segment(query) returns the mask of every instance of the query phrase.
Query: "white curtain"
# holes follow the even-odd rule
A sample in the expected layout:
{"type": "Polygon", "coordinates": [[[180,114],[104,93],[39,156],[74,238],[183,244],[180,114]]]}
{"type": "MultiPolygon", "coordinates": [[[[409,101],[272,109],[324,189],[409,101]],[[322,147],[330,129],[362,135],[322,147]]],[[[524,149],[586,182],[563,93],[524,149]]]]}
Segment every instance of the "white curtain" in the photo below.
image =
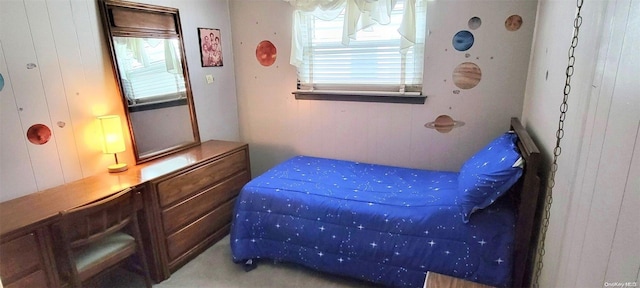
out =
{"type": "Polygon", "coordinates": [[[166,71],[173,74],[183,74],[182,66],[178,44],[177,39],[164,39],[164,47],[166,71]]]}
{"type": "MultiPolygon", "coordinates": [[[[302,56],[304,51],[303,34],[307,32],[301,30],[301,24],[305,17],[311,16],[323,20],[334,20],[344,9],[345,15],[345,20],[343,28],[342,44],[348,46],[351,39],[355,39],[355,35],[359,31],[377,23],[383,25],[389,24],[391,12],[397,1],[398,0],[284,0],[295,8],[293,15],[292,42],[290,63],[298,68],[303,60],[302,56]]],[[[424,17],[427,15],[417,15],[416,2],[421,0],[405,0],[404,7],[403,19],[398,31],[402,37],[399,50],[402,54],[416,43],[423,43],[424,39],[424,35],[418,35],[417,31],[421,30],[416,27],[417,23],[425,21],[417,21],[420,16],[424,17]]]]}

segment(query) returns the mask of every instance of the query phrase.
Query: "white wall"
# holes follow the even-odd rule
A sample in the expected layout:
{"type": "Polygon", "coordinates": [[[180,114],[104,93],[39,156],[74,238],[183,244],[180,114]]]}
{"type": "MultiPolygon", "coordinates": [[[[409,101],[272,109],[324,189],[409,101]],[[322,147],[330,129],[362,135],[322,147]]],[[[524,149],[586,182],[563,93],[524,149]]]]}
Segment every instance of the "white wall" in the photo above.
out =
{"type": "Polygon", "coordinates": [[[296,69],[289,64],[292,7],[285,1],[234,0],[230,2],[240,122],[241,138],[250,144],[252,166],[254,175],[295,154],[303,154],[402,166],[456,171],[468,157],[492,138],[508,129],[510,117],[521,116],[529,55],[535,19],[536,1],[430,1],[428,5],[428,23],[432,33],[427,40],[423,94],[429,95],[424,105],[296,100],[291,93],[296,89],[296,69]],[[457,65],[467,61],[478,63],[482,71],[482,80],[474,89],[462,90],[453,85],[451,75],[457,65]],[[475,44],[467,52],[457,52],[451,45],[453,35],[461,30],[469,30],[467,22],[474,15],[482,19],[481,28],[471,31],[475,36],[475,44]],[[465,121],[466,125],[443,135],[422,125],[442,114],[448,114],[456,120],[465,121]],[[263,67],[255,59],[256,44],[264,40],[270,40],[277,47],[278,55],[273,66],[263,67]],[[504,21],[512,14],[521,15],[525,22],[520,30],[511,33],[504,28],[504,21]]]}
{"type": "MultiPolygon", "coordinates": [[[[549,228],[545,244],[544,267],[539,287],[605,287],[614,283],[638,283],[640,272],[640,234],[639,218],[640,192],[638,164],[638,146],[640,123],[640,85],[637,81],[639,61],[637,50],[639,38],[640,0],[598,1],[585,1],[582,11],[583,20],[576,52],[576,70],[571,82],[571,93],[555,188],[549,228]]],[[[575,1],[540,1],[523,117],[528,128],[542,146],[549,162],[554,144],[567,62],[567,53],[571,40],[575,1]]]]}
{"type": "MultiPolygon", "coordinates": [[[[5,87],[0,91],[1,111],[1,131],[0,202],[105,171],[107,166],[113,162],[113,155],[102,155],[97,136],[96,116],[108,114],[124,115],[122,104],[116,88],[96,1],[76,0],[2,0],[0,4],[0,71],[5,81],[5,87]],[[52,128],[52,139],[44,145],[33,145],[25,137],[28,127],[39,122],[52,128]],[[37,64],[35,69],[26,69],[28,63],[37,64]],[[57,122],[65,122],[63,127],[58,127],[57,122]]],[[[211,139],[239,140],[238,116],[235,90],[234,65],[228,5],[227,1],[209,0],[168,1],[156,0],[144,0],[148,3],[180,8],[186,53],[201,137],[203,141],[211,139]],[[224,60],[224,67],[201,68],[197,27],[221,29],[224,60]],[[213,84],[206,84],[205,77],[208,73],[216,79],[213,84]]],[[[119,158],[129,163],[134,163],[131,146],[119,158]]]]}
{"type": "Polygon", "coordinates": [[[114,113],[121,114],[121,105],[118,99],[109,97],[114,93],[114,85],[105,80],[112,74],[105,61],[98,26],[94,3],[82,1],[55,1],[51,3],[12,0],[0,2],[0,39],[2,47],[2,59],[0,65],[6,86],[1,92],[2,104],[2,167],[1,198],[5,200],[71,181],[96,172],[109,162],[108,158],[100,154],[100,148],[95,140],[95,116],[114,113]],[[32,124],[43,123],[51,128],[53,136],[47,144],[36,146],[25,140],[26,131],[32,124]],[[29,63],[35,64],[37,68],[27,69],[29,63]],[[58,121],[65,123],[64,128],[57,125],[58,121]]]}

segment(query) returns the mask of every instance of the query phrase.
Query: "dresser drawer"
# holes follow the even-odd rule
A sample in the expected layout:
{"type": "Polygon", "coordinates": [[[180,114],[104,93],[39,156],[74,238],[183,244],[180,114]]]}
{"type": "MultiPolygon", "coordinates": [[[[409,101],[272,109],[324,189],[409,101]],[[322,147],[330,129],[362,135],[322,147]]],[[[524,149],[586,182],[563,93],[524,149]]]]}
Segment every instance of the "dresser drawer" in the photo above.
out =
{"type": "Polygon", "coordinates": [[[162,218],[163,226],[166,236],[188,223],[192,222],[208,212],[213,210],[238,194],[240,190],[250,179],[248,171],[243,171],[218,184],[163,211],[162,212],[162,218]]]}
{"type": "Polygon", "coordinates": [[[247,159],[246,150],[242,150],[193,170],[189,171],[185,173],[158,183],[157,188],[160,206],[165,207],[196,192],[198,192],[207,187],[241,170],[247,170],[247,159]]]}
{"type": "Polygon", "coordinates": [[[192,223],[190,225],[167,237],[167,245],[169,260],[172,261],[176,259],[201,242],[207,237],[214,233],[218,230],[231,222],[232,212],[235,202],[235,197],[203,217],[192,223]]]}
{"type": "Polygon", "coordinates": [[[18,278],[23,277],[40,269],[41,258],[40,253],[40,248],[35,234],[33,233],[28,234],[1,244],[0,245],[0,254],[2,257],[0,264],[0,277],[5,284],[18,278]]]}

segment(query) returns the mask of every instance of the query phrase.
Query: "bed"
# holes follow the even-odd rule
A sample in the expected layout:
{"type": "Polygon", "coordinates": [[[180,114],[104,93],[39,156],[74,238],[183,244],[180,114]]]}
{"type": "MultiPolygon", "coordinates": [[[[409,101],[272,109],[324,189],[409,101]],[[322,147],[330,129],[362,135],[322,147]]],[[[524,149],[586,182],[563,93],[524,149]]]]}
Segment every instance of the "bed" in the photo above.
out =
{"type": "Polygon", "coordinates": [[[512,118],[510,131],[499,136],[469,159],[458,172],[422,170],[306,156],[296,156],[277,165],[244,185],[236,202],[230,237],[233,259],[237,263],[250,263],[258,259],[269,259],[296,263],[321,271],[360,279],[392,287],[421,287],[427,271],[499,287],[528,285],[532,262],[533,232],[537,222],[535,216],[539,199],[539,151],[517,118],[512,118]]]}

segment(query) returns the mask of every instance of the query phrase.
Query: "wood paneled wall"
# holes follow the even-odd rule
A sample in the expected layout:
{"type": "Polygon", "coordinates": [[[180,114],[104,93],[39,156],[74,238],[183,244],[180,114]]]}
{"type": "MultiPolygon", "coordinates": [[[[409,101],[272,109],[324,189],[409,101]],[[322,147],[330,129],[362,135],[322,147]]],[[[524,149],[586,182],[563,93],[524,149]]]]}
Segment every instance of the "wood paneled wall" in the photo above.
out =
{"type": "Polygon", "coordinates": [[[2,162],[0,200],[10,199],[81,178],[103,169],[114,156],[102,155],[94,117],[106,114],[122,114],[122,105],[113,84],[109,59],[104,57],[105,53],[95,1],[22,1],[12,0],[0,2],[0,41],[1,47],[0,70],[5,80],[5,87],[0,93],[2,104],[2,162]],[[35,124],[44,124],[51,129],[51,139],[43,145],[32,144],[25,138],[28,128],[35,124]]]}
{"type": "MultiPolygon", "coordinates": [[[[0,93],[1,108],[0,165],[0,201],[8,200],[104,171],[114,160],[113,155],[102,154],[96,117],[108,114],[124,115],[123,108],[113,76],[109,54],[104,36],[96,0],[0,0],[0,71],[6,84],[0,93]],[[52,138],[45,145],[35,145],[26,140],[26,132],[33,124],[44,124],[52,130],[52,138]]],[[[141,2],[178,8],[181,14],[186,53],[201,139],[239,140],[238,114],[235,85],[234,62],[228,5],[228,1],[210,0],[137,0],[141,2]],[[197,27],[217,28],[221,30],[224,61],[224,67],[205,68],[200,66],[200,54],[197,27]],[[205,75],[210,75],[216,80],[208,85],[205,80],[205,75]]],[[[134,164],[131,146],[127,144],[127,151],[118,155],[119,160],[134,164]]],[[[123,122],[126,143],[130,140],[125,120],[123,122]]]]}
{"type": "MultiPolygon", "coordinates": [[[[636,50],[640,42],[640,35],[635,31],[640,24],[640,0],[607,1],[587,0],[584,4],[581,12],[583,19],[576,51],[575,72],[571,80],[571,92],[562,142],[562,149],[553,195],[550,224],[545,243],[544,267],[540,281],[540,287],[624,287],[637,286],[640,281],[640,209],[640,156],[640,85],[637,79],[640,57],[636,50]]],[[[576,2],[545,0],[540,2],[538,13],[537,34],[533,50],[523,117],[528,128],[536,137],[549,159],[553,150],[568,57],[567,52],[571,43],[576,2]]]]}

